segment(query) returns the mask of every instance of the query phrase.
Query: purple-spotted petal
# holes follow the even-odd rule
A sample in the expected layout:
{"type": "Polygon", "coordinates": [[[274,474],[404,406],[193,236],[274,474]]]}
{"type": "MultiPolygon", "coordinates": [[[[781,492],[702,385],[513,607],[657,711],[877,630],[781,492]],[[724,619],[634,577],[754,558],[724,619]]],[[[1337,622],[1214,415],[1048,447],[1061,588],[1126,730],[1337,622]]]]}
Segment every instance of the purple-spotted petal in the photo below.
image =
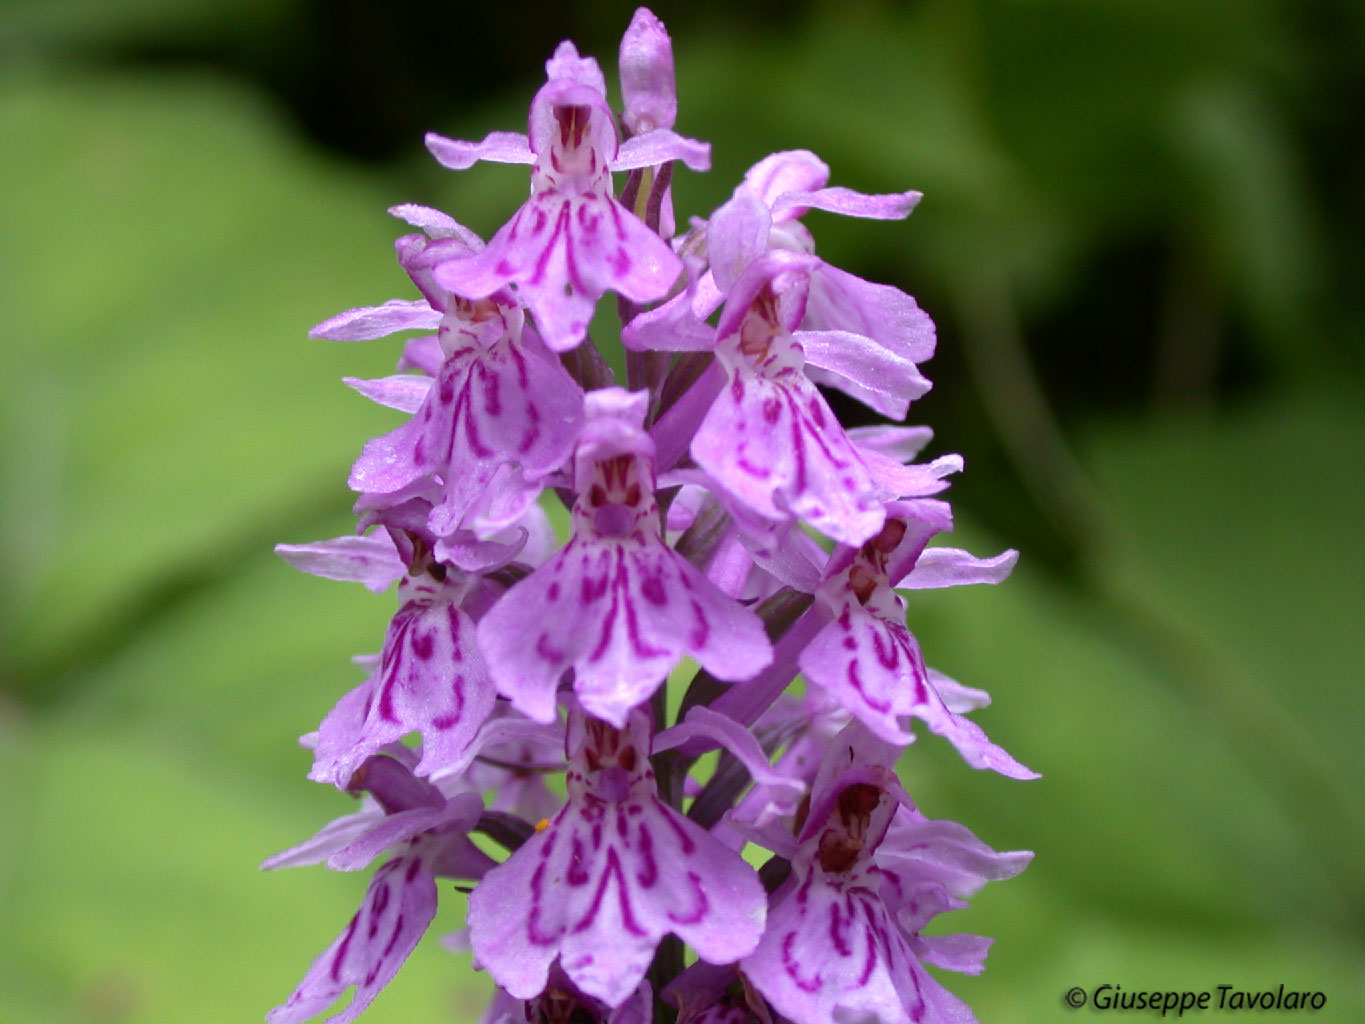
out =
{"type": "MultiPolygon", "coordinates": [[[[766,518],[781,521],[793,515],[839,541],[857,545],[874,535],[884,523],[883,497],[889,497],[869,471],[866,458],[855,449],[822,396],[805,377],[792,375],[780,381],[736,374],[715,401],[692,441],[691,452],[696,462],[738,500],[766,518]]],[[[903,467],[890,464],[890,476],[903,467]]]]}
{"type": "Polygon", "coordinates": [[[416,773],[426,776],[461,754],[491,710],[496,697],[476,644],[474,623],[452,600],[424,601],[414,600],[402,605],[388,629],[379,669],[357,689],[343,697],[319,728],[311,778],[345,787],[352,774],[369,755],[415,731],[423,735],[423,756],[416,773]]]}
{"type": "Polygon", "coordinates": [[[535,835],[498,868],[488,873],[470,896],[468,917],[476,957],[503,987],[516,996],[528,999],[542,991],[555,958],[578,987],[611,1006],[620,1006],[638,986],[664,934],[677,934],[707,962],[733,962],[753,949],[763,929],[765,898],[755,872],[736,854],[680,814],[649,796],[617,803],[571,804],[543,831],[535,835]]]}
{"type": "Polygon", "coordinates": [[[516,284],[520,297],[526,302],[546,343],[557,352],[571,349],[581,341],[598,298],[610,289],[639,304],[663,297],[682,271],[682,262],[659,236],[610,196],[591,194],[565,196],[549,190],[533,196],[491,240],[484,252],[470,259],[446,262],[436,269],[436,281],[457,294],[480,299],[509,284],[516,284]]]}
{"type": "Polygon", "coordinates": [[[525,715],[543,723],[553,719],[556,685],[566,669],[575,669],[575,689],[586,710],[620,727],[630,710],[648,698],[685,653],[691,655],[717,678],[729,680],[751,677],[769,662],[772,653],[758,617],[720,592],[688,563],[660,542],[646,544],[577,538],[541,569],[509,590],[479,624],[479,640],[499,689],[525,715]]]}
{"type": "Polygon", "coordinates": [[[300,1024],[325,1010],[351,985],[356,988],[352,1001],[339,1013],[329,1018],[324,1024],[348,1024],[356,1019],[395,975],[422,936],[436,913],[437,893],[434,878],[419,856],[393,858],[376,872],[358,912],[336,940],[318,956],[289,1000],[267,1013],[268,1024],[300,1024]]]}
{"type": "Polygon", "coordinates": [[[471,346],[454,352],[444,363],[420,408],[409,423],[368,443],[351,471],[350,487],[367,494],[399,494],[425,478],[441,478],[443,499],[431,512],[430,526],[438,535],[447,536],[460,527],[505,464],[516,463],[533,480],[556,470],[568,457],[582,417],[581,392],[557,360],[544,349],[507,338],[484,350],[471,346]]]}
{"type": "Polygon", "coordinates": [[[873,888],[858,884],[834,885],[817,871],[801,881],[771,910],[763,939],[756,952],[741,963],[743,972],[778,1013],[802,1024],[843,1024],[848,1021],[875,1021],[879,1024],[923,1024],[974,1021],[966,1007],[958,1002],[963,1016],[929,1017],[930,1005],[957,1001],[926,974],[873,888]]]}
{"type": "Polygon", "coordinates": [[[801,654],[800,667],[809,680],[827,691],[879,738],[891,744],[908,744],[914,737],[902,720],[910,714],[923,720],[933,732],[949,740],[971,767],[994,770],[1009,777],[1025,779],[1038,777],[988,738],[977,724],[949,710],[933,687],[918,644],[904,624],[904,604],[887,586],[877,588],[864,607],[853,600],[845,601],[838,617],[820,632],[801,654]]]}
{"type": "MultiPolygon", "coordinates": [[[[853,602],[846,602],[839,617],[821,630],[801,654],[799,665],[803,674],[851,712],[876,735],[890,743],[907,745],[914,737],[900,720],[912,713],[928,681],[920,649],[909,631],[863,609],[853,602]]],[[[893,594],[883,591],[882,598],[900,604],[893,594]]]]}

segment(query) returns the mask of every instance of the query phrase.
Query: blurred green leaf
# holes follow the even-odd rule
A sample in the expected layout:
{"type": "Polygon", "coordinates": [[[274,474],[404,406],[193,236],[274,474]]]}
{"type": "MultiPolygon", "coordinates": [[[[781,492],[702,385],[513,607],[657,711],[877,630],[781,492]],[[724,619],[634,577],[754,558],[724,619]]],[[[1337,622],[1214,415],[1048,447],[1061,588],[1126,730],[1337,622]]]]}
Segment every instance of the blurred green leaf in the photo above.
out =
{"type": "MultiPolygon", "coordinates": [[[[346,924],[361,900],[369,872],[338,876],[319,867],[262,875],[256,868],[262,857],[306,838],[294,788],[179,730],[156,723],[93,721],[78,714],[51,718],[28,731],[22,750],[30,772],[17,809],[25,831],[17,856],[0,861],[3,920],[0,949],[7,967],[0,981],[0,1018],[11,1024],[149,1024],[259,1020],[267,1009],[286,998],[310,963],[346,924]]],[[[401,978],[380,995],[370,1019],[435,1019],[479,998],[485,988],[462,961],[444,952],[433,938],[459,925],[459,895],[447,904],[401,978]]],[[[333,814],[350,813],[350,801],[332,792],[333,814]]]]}
{"type": "Polygon", "coordinates": [[[310,325],[349,306],[409,293],[410,285],[389,254],[401,227],[383,214],[386,205],[405,198],[328,167],[287,140],[254,97],[218,82],[168,77],[27,84],[0,96],[0,134],[25,158],[0,164],[0,300],[12,312],[4,351],[17,398],[0,415],[0,498],[6,523],[0,650],[10,683],[27,689],[80,656],[82,647],[116,644],[129,619],[154,612],[172,591],[228,570],[242,548],[266,543],[287,522],[345,503],[344,471],[365,438],[400,422],[397,414],[371,406],[337,382],[342,375],[373,376],[392,371],[396,342],[346,347],[306,338],[310,325]]]}

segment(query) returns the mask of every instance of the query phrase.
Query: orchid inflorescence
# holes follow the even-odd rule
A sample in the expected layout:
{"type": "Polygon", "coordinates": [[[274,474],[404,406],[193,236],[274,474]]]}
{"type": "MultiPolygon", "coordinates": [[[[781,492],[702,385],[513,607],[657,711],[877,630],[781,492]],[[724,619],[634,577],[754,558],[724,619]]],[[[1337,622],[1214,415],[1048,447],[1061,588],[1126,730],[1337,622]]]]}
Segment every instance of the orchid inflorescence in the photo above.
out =
{"type": "Polygon", "coordinates": [[[530,107],[528,134],[494,132],[477,144],[428,135],[428,150],[455,171],[481,160],[530,165],[531,196],[489,242],[431,207],[401,205],[390,212],[420,230],[397,240],[397,258],[423,297],[350,310],[315,327],[313,336],[354,342],[411,330],[394,376],[346,383],[411,419],[365,446],[349,477],[360,519],[355,536],[277,549],[296,568],[381,591],[398,582],[398,606],[377,656],[356,659],[368,673],[302,741],[315,755],[309,777],[363,798],[360,808],[264,866],[317,863],[352,872],[383,856],[356,915],[268,1020],[284,1024],[312,1019],[356,987],[332,1022],[352,1022],[394,976],[435,917],[439,878],[467,908],[467,930],[451,938],[498,986],[485,1020],[832,1024],[973,1021],[972,1013],[923,967],[980,972],[990,940],[972,935],[924,935],[924,925],[985,884],[1020,872],[1032,854],[995,852],[959,823],[924,817],[893,771],[917,717],[972,765],[1018,779],[1035,777],[964,715],[989,699],[926,667],[897,591],[1002,580],[1017,554],[982,559],[929,541],[953,523],[942,493],[959,457],[912,462],[930,436],[924,427],[841,427],[819,388],[834,387],[897,420],[930,386],[917,367],[934,352],[935,327],[909,295],[838,270],[818,257],[804,217],[812,210],[876,219],[906,218],[919,194],[867,195],[828,184],[828,168],[810,151],[778,152],[753,165],[725,205],[678,236],[670,192],[674,164],[707,170],[710,147],[677,133],[672,45],[657,18],[639,9],[621,44],[622,117],[612,116],[599,64],[562,42],[530,107]],[[596,303],[607,290],[619,296],[626,388],[586,334],[596,303]],[[567,507],[572,534],[558,545],[541,499],[567,507]],[[785,694],[799,673],[804,696],[785,694]]]}

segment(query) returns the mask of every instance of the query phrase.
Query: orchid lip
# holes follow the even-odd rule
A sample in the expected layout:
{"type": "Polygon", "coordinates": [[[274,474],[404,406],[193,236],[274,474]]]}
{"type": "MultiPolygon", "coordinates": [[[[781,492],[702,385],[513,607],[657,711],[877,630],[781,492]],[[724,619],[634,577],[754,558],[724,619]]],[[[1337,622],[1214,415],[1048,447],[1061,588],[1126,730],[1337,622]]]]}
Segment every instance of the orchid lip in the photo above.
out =
{"type": "Polygon", "coordinates": [[[599,536],[610,537],[627,535],[633,530],[637,517],[635,509],[621,503],[612,503],[595,510],[593,522],[594,529],[599,536]]]}

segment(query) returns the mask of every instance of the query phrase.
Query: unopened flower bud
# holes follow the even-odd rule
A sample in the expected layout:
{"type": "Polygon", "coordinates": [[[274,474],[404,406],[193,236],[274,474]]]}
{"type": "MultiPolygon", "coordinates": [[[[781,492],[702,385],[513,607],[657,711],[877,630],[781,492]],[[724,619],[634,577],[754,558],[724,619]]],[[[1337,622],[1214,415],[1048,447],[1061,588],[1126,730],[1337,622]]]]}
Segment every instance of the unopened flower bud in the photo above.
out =
{"type": "Polygon", "coordinates": [[[636,12],[622,40],[619,61],[620,78],[624,104],[623,120],[631,135],[638,135],[656,128],[671,128],[676,121],[677,102],[671,41],[663,25],[653,13],[641,6],[636,12]]]}

